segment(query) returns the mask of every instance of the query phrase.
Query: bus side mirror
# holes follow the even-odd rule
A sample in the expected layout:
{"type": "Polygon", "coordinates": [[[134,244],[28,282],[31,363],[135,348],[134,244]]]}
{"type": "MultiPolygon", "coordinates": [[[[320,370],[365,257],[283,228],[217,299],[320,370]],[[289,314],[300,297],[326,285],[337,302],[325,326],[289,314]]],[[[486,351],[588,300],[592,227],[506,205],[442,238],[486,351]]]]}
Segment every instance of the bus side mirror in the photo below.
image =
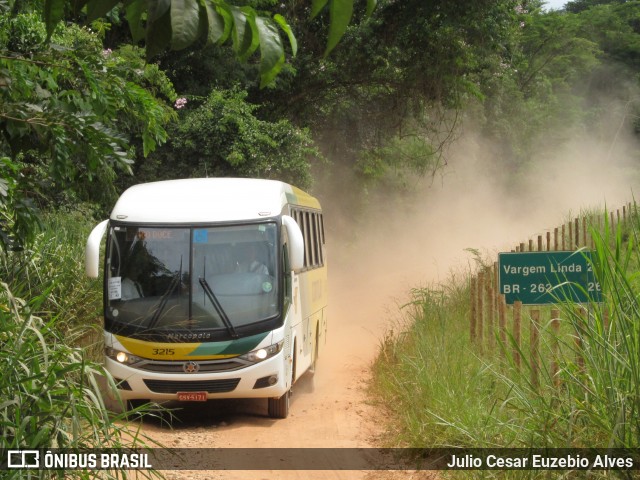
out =
{"type": "Polygon", "coordinates": [[[288,250],[291,270],[296,271],[302,269],[304,266],[304,242],[301,230],[297,223],[292,217],[283,214],[282,219],[282,224],[287,229],[288,239],[288,250]]]}
{"type": "Polygon", "coordinates": [[[104,220],[93,229],[88,238],[85,251],[85,269],[86,275],[90,278],[97,278],[99,274],[100,244],[106,230],[108,220],[104,220]]]}

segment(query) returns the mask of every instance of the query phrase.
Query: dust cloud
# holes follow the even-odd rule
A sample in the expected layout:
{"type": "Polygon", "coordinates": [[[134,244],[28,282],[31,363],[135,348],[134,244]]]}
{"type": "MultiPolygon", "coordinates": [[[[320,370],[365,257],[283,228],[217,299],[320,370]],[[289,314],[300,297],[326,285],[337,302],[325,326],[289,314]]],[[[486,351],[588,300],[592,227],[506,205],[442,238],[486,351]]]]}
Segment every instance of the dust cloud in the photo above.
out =
{"type": "Polygon", "coordinates": [[[480,134],[465,131],[448,152],[446,166],[434,176],[418,180],[405,192],[370,189],[364,202],[355,199],[354,180],[344,172],[333,176],[335,181],[317,185],[316,192],[324,207],[329,249],[330,306],[331,334],[338,336],[331,345],[344,352],[345,346],[370,361],[375,355],[380,339],[398,314],[398,306],[407,300],[410,288],[446,282],[452,273],[470,268],[474,263],[472,254],[465,250],[471,248],[493,257],[498,251],[509,251],[516,245],[563,223],[582,211],[602,207],[617,208],[633,199],[633,186],[638,180],[638,170],[630,160],[634,146],[618,132],[609,140],[581,138],[567,142],[560,148],[550,151],[541,139],[540,155],[528,167],[515,171],[492,156],[493,147],[484,143],[480,134]]]}

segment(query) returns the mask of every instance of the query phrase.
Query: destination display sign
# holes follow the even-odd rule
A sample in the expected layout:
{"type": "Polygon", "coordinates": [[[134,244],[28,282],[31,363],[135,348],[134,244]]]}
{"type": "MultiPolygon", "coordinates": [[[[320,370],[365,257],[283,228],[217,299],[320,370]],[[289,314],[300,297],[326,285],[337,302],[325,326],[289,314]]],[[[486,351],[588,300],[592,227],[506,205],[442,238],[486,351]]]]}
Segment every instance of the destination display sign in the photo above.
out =
{"type": "Polygon", "coordinates": [[[591,252],[585,251],[558,251],[554,252],[515,252],[499,254],[499,285],[500,293],[505,295],[506,304],[512,304],[519,299],[523,304],[538,305],[562,302],[567,300],[580,303],[601,300],[601,288],[594,275],[591,264],[591,252]]]}

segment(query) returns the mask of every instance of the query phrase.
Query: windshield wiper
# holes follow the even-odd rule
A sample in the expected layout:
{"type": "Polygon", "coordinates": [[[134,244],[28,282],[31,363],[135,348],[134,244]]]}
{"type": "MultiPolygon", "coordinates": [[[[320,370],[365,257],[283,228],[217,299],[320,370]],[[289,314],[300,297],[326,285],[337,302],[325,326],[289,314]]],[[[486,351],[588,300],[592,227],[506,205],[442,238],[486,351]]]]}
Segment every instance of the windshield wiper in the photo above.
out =
{"type": "Polygon", "coordinates": [[[205,293],[213,305],[215,310],[222,320],[232,338],[240,338],[236,331],[233,325],[212,290],[210,286],[204,277],[200,277],[199,282],[203,289],[205,293]]]}
{"type": "Polygon", "coordinates": [[[155,311],[151,319],[147,328],[152,328],[156,325],[159,320],[161,314],[165,307],[169,297],[174,291],[182,276],[182,256],[181,256],[179,272],[176,272],[176,274],[173,278],[166,292],[162,296],[157,309],[155,311]]]}

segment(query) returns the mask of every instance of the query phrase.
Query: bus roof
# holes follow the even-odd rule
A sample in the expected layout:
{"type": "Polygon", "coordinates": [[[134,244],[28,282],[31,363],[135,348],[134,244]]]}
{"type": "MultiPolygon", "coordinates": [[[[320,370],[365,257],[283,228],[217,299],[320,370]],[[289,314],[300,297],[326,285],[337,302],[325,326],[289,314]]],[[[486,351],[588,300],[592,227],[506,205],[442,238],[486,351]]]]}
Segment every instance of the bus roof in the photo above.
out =
{"type": "Polygon", "coordinates": [[[111,213],[111,219],[125,222],[146,223],[201,223],[259,219],[279,215],[287,203],[300,206],[319,209],[321,204],[313,197],[300,189],[280,181],[245,178],[194,178],[181,180],[170,180],[139,184],[127,189],[119,198],[111,213]]]}
{"type": "Polygon", "coordinates": [[[283,182],[271,180],[236,178],[202,178],[153,182],[132,186],[121,195],[111,213],[111,219],[125,222],[146,223],[192,223],[258,219],[279,215],[284,205],[288,203],[305,207],[319,209],[320,205],[316,198],[297,188],[283,182]]]}

